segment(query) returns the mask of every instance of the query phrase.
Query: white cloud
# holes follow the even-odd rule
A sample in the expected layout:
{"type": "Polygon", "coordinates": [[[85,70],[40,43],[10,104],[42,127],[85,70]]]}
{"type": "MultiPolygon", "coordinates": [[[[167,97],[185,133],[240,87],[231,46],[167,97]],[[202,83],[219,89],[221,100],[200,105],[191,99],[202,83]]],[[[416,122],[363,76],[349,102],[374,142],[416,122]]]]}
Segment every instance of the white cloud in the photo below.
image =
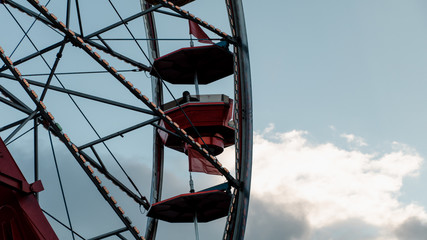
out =
{"type": "Polygon", "coordinates": [[[367,146],[367,144],[363,138],[355,136],[354,134],[341,134],[340,136],[346,139],[348,143],[352,143],[357,145],[358,146],[367,146]]]}
{"type": "MultiPolygon", "coordinates": [[[[311,237],[306,239],[317,239],[312,234],[327,229],[334,229],[334,225],[346,222],[360,222],[360,226],[366,225],[379,230],[372,239],[397,239],[393,230],[411,218],[416,218],[426,222],[427,216],[424,207],[414,204],[404,204],[398,200],[404,177],[417,175],[423,159],[412,149],[405,145],[393,143],[394,147],[392,152],[381,155],[341,149],[331,143],[317,144],[310,143],[305,136],[308,132],[298,131],[292,131],[284,133],[274,133],[270,126],[268,130],[254,134],[254,155],[252,189],[252,198],[265,200],[272,206],[277,206],[284,214],[306,219],[311,228],[311,237]]],[[[356,139],[355,135],[347,134],[348,138],[356,139]]],[[[328,239],[341,239],[337,238],[328,237],[328,239]]]]}

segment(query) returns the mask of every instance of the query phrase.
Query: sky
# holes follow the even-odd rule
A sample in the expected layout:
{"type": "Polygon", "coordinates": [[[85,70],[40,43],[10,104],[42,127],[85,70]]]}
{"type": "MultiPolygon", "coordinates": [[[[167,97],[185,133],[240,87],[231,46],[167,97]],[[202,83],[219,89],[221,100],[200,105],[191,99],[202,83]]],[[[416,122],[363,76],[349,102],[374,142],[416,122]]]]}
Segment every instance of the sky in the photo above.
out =
{"type": "MultiPolygon", "coordinates": [[[[245,239],[324,240],[390,240],[423,239],[427,234],[427,197],[423,183],[427,181],[426,152],[424,137],[427,133],[426,94],[427,56],[426,1],[368,0],[350,1],[325,0],[285,1],[274,0],[264,4],[257,1],[243,1],[250,48],[254,111],[253,174],[249,216],[245,239]]],[[[148,191],[143,183],[149,182],[151,146],[145,143],[152,129],[142,129],[124,136],[125,146],[119,138],[108,143],[146,195],[148,191]]],[[[75,219],[89,209],[103,212],[100,198],[89,185],[84,185],[84,174],[63,170],[65,184],[73,201],[70,205],[75,219]]],[[[103,135],[147,119],[140,114],[126,112],[110,115],[110,109],[78,98],[84,110],[103,135]]],[[[70,137],[79,143],[85,143],[97,136],[88,131],[85,122],[62,108],[74,108],[58,94],[48,93],[46,103],[70,137]]],[[[81,89],[133,104],[140,104],[125,95],[116,84],[104,81],[108,76],[101,74],[83,78],[60,76],[70,88],[81,89]]],[[[165,198],[188,191],[188,175],[185,156],[166,150],[165,198]]],[[[208,0],[198,0],[184,7],[221,29],[228,30],[223,3],[214,3],[208,0]]],[[[98,69],[87,58],[72,47],[67,47],[58,71],[98,69]]],[[[42,155],[46,165],[40,170],[45,189],[58,189],[55,179],[47,135],[43,132],[42,155]]],[[[188,37],[185,23],[172,21],[166,17],[158,17],[159,37],[188,37]]],[[[159,239],[181,238],[194,239],[193,226],[189,224],[160,224],[166,230],[159,233],[159,239]]],[[[22,35],[9,16],[3,26],[17,38],[0,34],[0,46],[11,50],[22,35]]],[[[222,236],[223,220],[200,225],[201,239],[218,239],[222,236]]],[[[58,211],[59,216],[65,221],[63,206],[59,200],[52,204],[49,199],[61,197],[47,190],[41,197],[41,205],[48,211],[58,211]]],[[[82,232],[101,232],[118,226],[116,221],[94,227],[74,220],[75,227],[82,232]]],[[[116,22],[112,14],[83,19],[90,22],[85,32],[95,31],[106,22],[116,22]]],[[[32,141],[30,135],[9,147],[22,159],[31,158],[32,149],[20,147],[32,141]]],[[[230,81],[226,79],[212,85],[200,87],[202,92],[223,92],[232,96],[230,81]]],[[[139,73],[131,72],[123,74],[142,89],[149,89],[149,76],[139,73]]],[[[61,38],[51,31],[48,39],[36,31],[50,31],[39,26],[31,36],[42,46],[61,38]]],[[[201,189],[224,180],[195,174],[196,188],[201,189]]],[[[75,165],[57,140],[55,147],[61,159],[68,159],[60,162],[63,169],[72,169],[75,165]]],[[[35,60],[33,65],[22,65],[22,72],[34,73],[47,71],[41,60],[35,60]]],[[[188,42],[161,42],[162,55],[179,47],[188,46],[188,42]]],[[[229,148],[219,158],[232,170],[233,149],[229,148]]],[[[144,228],[145,219],[139,211],[130,211],[130,216],[144,228]]],[[[135,3],[119,5],[119,11],[136,12],[135,3]]],[[[143,56],[136,55],[135,46],[122,50],[143,62],[143,56]]],[[[126,65],[105,55],[108,61],[119,69],[126,69],[126,65]]],[[[22,56],[31,46],[27,40],[21,49],[16,52],[16,56],[22,56]]],[[[178,96],[186,87],[171,86],[173,93],[178,96]]],[[[103,38],[126,34],[122,28],[103,38]]],[[[14,88],[12,82],[0,78],[0,84],[14,88]]],[[[1,125],[15,118],[2,114],[1,125]]],[[[119,195],[119,199],[131,210],[132,204],[119,195]]],[[[91,9],[97,5],[94,0],[82,9],[91,9]]],[[[98,214],[87,217],[90,222],[96,222],[98,214]]],[[[0,111],[9,113],[10,109],[0,104],[0,111]]],[[[7,12],[0,5],[0,17],[6,16],[7,12]]],[[[22,16],[23,23],[27,27],[32,23],[22,16]]],[[[30,180],[32,173],[21,164],[30,180]]],[[[47,56],[51,62],[55,57],[55,52],[47,56]]],[[[99,147],[100,154],[108,156],[105,150],[99,147]]],[[[136,28],[138,23],[129,23],[130,28],[136,28]]],[[[102,7],[98,12],[112,12],[102,7]]],[[[65,13],[54,12],[59,17],[65,13]]],[[[0,133],[3,139],[7,133],[0,133]]]]}
{"type": "Polygon", "coordinates": [[[251,48],[255,124],[254,163],[254,175],[251,208],[254,214],[249,220],[249,226],[264,226],[268,233],[250,230],[247,239],[423,239],[427,231],[425,208],[427,202],[423,183],[426,179],[424,134],[425,136],[425,97],[424,92],[426,72],[424,65],[426,58],[426,19],[425,15],[426,3],[422,1],[287,1],[276,2],[265,5],[250,5],[255,3],[245,3],[248,10],[256,7],[256,11],[247,10],[247,21],[251,48]]]}

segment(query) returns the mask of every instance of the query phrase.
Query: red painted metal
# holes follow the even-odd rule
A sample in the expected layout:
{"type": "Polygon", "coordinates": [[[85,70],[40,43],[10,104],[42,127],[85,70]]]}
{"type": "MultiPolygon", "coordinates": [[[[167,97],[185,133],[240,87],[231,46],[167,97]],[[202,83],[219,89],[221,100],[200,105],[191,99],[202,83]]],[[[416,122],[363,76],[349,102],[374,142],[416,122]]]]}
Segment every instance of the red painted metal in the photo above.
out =
{"type": "Polygon", "coordinates": [[[162,201],[154,204],[152,206],[147,214],[147,216],[162,220],[169,222],[193,222],[196,212],[197,214],[197,222],[207,222],[218,219],[227,215],[231,199],[231,196],[226,192],[218,190],[213,190],[209,191],[204,191],[193,193],[182,194],[162,201]]]}
{"type": "MultiPolygon", "coordinates": [[[[234,144],[234,128],[229,125],[229,123],[232,117],[232,105],[233,101],[224,95],[199,95],[200,101],[198,102],[192,101],[182,104],[181,107],[176,106],[175,102],[171,102],[164,105],[165,110],[165,114],[172,118],[175,122],[191,136],[201,145],[207,144],[211,155],[217,155],[223,152],[223,149],[234,144]],[[193,127],[194,126],[200,135],[200,138],[193,127]],[[188,120],[187,116],[191,120],[191,124],[188,120]]],[[[166,146],[181,152],[186,152],[185,145],[181,138],[159,131],[166,146]]],[[[168,126],[164,126],[169,130],[173,132],[173,129],[168,126]]],[[[184,100],[181,98],[176,101],[180,102],[184,100]]]]}
{"type": "Polygon", "coordinates": [[[0,137],[0,240],[38,240],[47,239],[51,240],[58,239],[44,215],[33,193],[44,190],[40,180],[32,184],[28,183],[0,137]]]}
{"type": "Polygon", "coordinates": [[[157,77],[160,77],[164,80],[174,84],[194,84],[195,75],[197,72],[198,84],[207,84],[233,74],[233,54],[226,49],[217,45],[210,45],[208,46],[203,46],[182,48],[159,58],[154,61],[152,71],[151,69],[151,74],[157,77]]]}
{"type": "MultiPolygon", "coordinates": [[[[178,6],[182,6],[189,3],[195,1],[193,0],[168,0],[178,6]]],[[[162,1],[160,0],[144,0],[147,2],[153,5],[158,4],[162,1]]]]}
{"type": "MultiPolygon", "coordinates": [[[[195,141],[202,145],[204,144],[208,145],[210,150],[213,155],[217,155],[222,152],[225,147],[224,138],[220,133],[216,133],[212,136],[213,135],[198,137],[195,138],[195,141]]],[[[228,144],[227,147],[229,146],[228,144]]]]}
{"type": "Polygon", "coordinates": [[[200,172],[208,174],[217,175],[222,175],[219,170],[212,165],[208,160],[197,151],[190,146],[186,144],[186,154],[188,155],[189,163],[189,171],[192,172],[200,172]]]}

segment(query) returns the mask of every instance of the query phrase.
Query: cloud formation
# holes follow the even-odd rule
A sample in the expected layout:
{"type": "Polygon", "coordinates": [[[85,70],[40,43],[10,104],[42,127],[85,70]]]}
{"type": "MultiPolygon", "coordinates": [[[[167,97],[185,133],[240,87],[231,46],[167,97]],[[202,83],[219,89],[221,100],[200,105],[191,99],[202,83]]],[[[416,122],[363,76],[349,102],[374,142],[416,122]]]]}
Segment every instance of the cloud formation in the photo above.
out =
{"type": "MultiPolygon", "coordinates": [[[[405,178],[417,176],[423,160],[416,151],[409,146],[398,142],[392,142],[392,150],[383,154],[367,153],[353,148],[349,150],[338,147],[331,143],[314,143],[308,140],[308,132],[304,131],[276,132],[273,125],[261,132],[254,134],[254,159],[250,211],[245,239],[322,240],[392,240],[425,239],[427,232],[427,213],[422,206],[415,204],[405,204],[399,201],[399,195],[405,178]]],[[[81,218],[87,210],[103,212],[105,203],[91,185],[74,184],[78,178],[87,182],[87,177],[62,170],[67,195],[79,197],[77,202],[69,201],[73,220],[81,218]],[[86,195],[94,201],[86,201],[86,195]]],[[[51,195],[50,188],[58,188],[46,173],[54,173],[51,167],[41,169],[46,190],[42,192],[41,199],[42,205],[48,212],[52,212],[63,221],[66,219],[61,202],[57,200],[55,204],[47,203],[49,199],[60,199],[60,195],[51,195]]],[[[186,239],[194,234],[193,224],[170,224],[162,222],[158,239],[170,239],[176,237],[186,239]]],[[[174,172],[166,172],[164,198],[188,191],[188,179],[183,179],[174,172]]],[[[149,181],[150,167],[122,156],[127,168],[137,184],[149,181]]],[[[121,225],[115,221],[107,225],[95,226],[73,221],[73,227],[85,236],[95,236],[101,232],[117,228],[121,225]]],[[[200,224],[200,234],[203,239],[220,239],[225,222],[221,219],[214,223],[200,224]]],[[[125,200],[111,188],[117,198],[132,219],[138,224],[141,230],[145,228],[145,215],[137,211],[129,211],[134,204],[125,200]]],[[[70,169],[76,162],[58,148],[61,169],[70,169]]],[[[232,171],[234,150],[230,148],[221,157],[227,167],[232,171]]],[[[199,190],[209,183],[197,175],[199,190]]],[[[70,234],[59,227],[58,235],[66,240],[70,234]]],[[[31,151],[27,151],[15,159],[31,158],[31,151]]],[[[49,151],[44,149],[41,159],[48,159],[49,151]]],[[[91,214],[89,222],[96,222],[97,214],[91,214]]]]}
{"type": "MultiPolygon", "coordinates": [[[[416,151],[403,144],[393,142],[393,151],[383,154],[370,154],[357,150],[348,150],[340,148],[331,143],[315,144],[306,139],[307,132],[297,130],[276,134],[271,126],[263,132],[254,134],[254,158],[252,188],[252,196],[247,239],[260,239],[259,233],[256,229],[271,228],[272,224],[276,227],[263,234],[277,234],[268,239],[408,239],[409,234],[424,234],[427,230],[427,214],[423,207],[414,203],[404,204],[398,200],[404,178],[417,176],[423,160],[416,151]]],[[[353,140],[357,139],[354,135],[348,134],[353,140]]],[[[411,235],[410,239],[418,239],[411,235]]]]}
{"type": "Polygon", "coordinates": [[[358,146],[367,146],[367,144],[363,138],[356,136],[353,134],[346,134],[344,133],[340,135],[341,137],[345,138],[348,143],[356,144],[358,146]]]}

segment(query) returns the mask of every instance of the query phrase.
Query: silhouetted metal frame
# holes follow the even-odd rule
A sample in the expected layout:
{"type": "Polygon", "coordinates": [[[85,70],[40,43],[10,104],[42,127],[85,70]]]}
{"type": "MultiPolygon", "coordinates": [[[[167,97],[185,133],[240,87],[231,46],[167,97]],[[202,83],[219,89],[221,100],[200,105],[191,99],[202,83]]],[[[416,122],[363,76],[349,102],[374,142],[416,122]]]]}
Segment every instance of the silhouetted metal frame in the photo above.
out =
{"type": "MultiPolygon", "coordinates": [[[[164,169],[164,145],[157,131],[157,128],[153,128],[153,156],[150,198],[150,202],[153,203],[161,201],[164,169]]],[[[146,37],[153,40],[146,41],[149,50],[148,55],[149,61],[152,63],[156,58],[160,57],[158,41],[157,40],[157,33],[154,14],[151,12],[143,16],[146,35],[146,37]]],[[[152,75],[151,80],[153,101],[157,106],[161,106],[163,103],[163,92],[161,79],[153,76],[152,75]]],[[[156,236],[158,224],[158,220],[153,218],[147,218],[147,222],[145,234],[145,238],[148,240],[154,240],[156,236]]],[[[146,3],[144,0],[140,0],[142,12],[152,8],[150,4],[146,3]]],[[[159,3],[157,6],[161,6],[159,3]]],[[[160,8],[156,8],[157,11],[160,8]]]]}
{"type": "MultiPolygon", "coordinates": [[[[229,14],[231,28],[233,33],[232,37],[228,36],[224,39],[234,45],[235,63],[235,70],[234,74],[235,80],[235,112],[236,134],[236,178],[239,182],[239,186],[235,187],[233,197],[235,199],[230,206],[229,214],[223,237],[225,239],[239,240],[244,239],[249,202],[251,178],[252,158],[253,132],[252,97],[250,69],[249,52],[244,16],[242,0],[226,0],[227,7],[230,9],[229,14]]],[[[216,34],[221,35],[219,31],[204,23],[197,22],[193,18],[166,2],[160,1],[163,6],[177,12],[172,13],[158,9],[156,12],[194,21],[209,30],[216,34]]]]}
{"type": "MultiPolygon", "coordinates": [[[[230,184],[234,186],[236,191],[235,196],[238,208],[236,212],[230,214],[232,217],[230,223],[231,228],[226,228],[225,235],[233,229],[233,232],[228,239],[243,239],[246,222],[246,216],[249,197],[250,183],[250,173],[252,158],[252,110],[250,82],[249,57],[248,52],[242,5],[240,0],[231,0],[232,4],[228,3],[233,9],[231,18],[237,23],[237,26],[233,26],[233,38],[227,36],[226,39],[231,43],[235,44],[234,50],[236,57],[236,67],[235,77],[237,78],[238,84],[235,90],[237,98],[241,101],[235,101],[238,119],[236,123],[236,136],[238,136],[236,142],[236,165],[242,166],[236,172],[237,180],[226,174],[230,184]]],[[[153,168],[152,197],[154,203],[160,199],[163,162],[163,149],[159,150],[160,144],[155,144],[153,154],[154,155],[153,168]]],[[[158,57],[158,52],[154,20],[151,11],[158,9],[160,5],[150,8],[147,4],[143,10],[144,14],[138,16],[144,16],[148,35],[153,40],[149,42],[149,48],[151,49],[150,58],[158,57]]],[[[138,67],[143,70],[150,70],[145,65],[141,65],[113,51],[106,46],[95,43],[90,38],[91,34],[83,38],[88,43],[106,52],[138,67]]],[[[66,38],[64,40],[42,50],[17,61],[15,65],[24,62],[67,43],[70,40],[66,38]]],[[[153,90],[154,100],[159,106],[162,102],[161,82],[157,79],[153,79],[153,90]]],[[[20,10],[32,15],[48,25],[55,25],[47,18],[34,16],[37,14],[27,9],[23,8],[20,10]]],[[[154,228],[147,228],[147,236],[155,238],[155,231],[157,224],[156,220],[154,231],[148,230],[154,228]]],[[[97,170],[104,169],[83,153],[97,170]]],[[[103,29],[97,32],[109,30],[124,23],[120,22],[103,29]]],[[[159,139],[154,128],[154,134],[155,142],[160,140],[159,139]]],[[[213,29],[209,26],[203,26],[218,34],[216,29],[213,29]]],[[[48,84],[42,85],[47,89],[54,89],[48,84]]],[[[62,91],[71,94],[71,90],[60,90],[62,91]]],[[[95,99],[87,95],[83,97],[95,99]]],[[[51,75],[55,74],[53,69],[51,75]]],[[[5,2],[11,2],[13,1],[7,0],[5,2]]],[[[53,130],[57,130],[55,125],[53,130]]],[[[37,146],[35,139],[35,149],[37,146]]],[[[216,161],[212,163],[216,166],[216,161]]],[[[95,36],[96,32],[91,35],[95,36]]]]}
{"type": "Polygon", "coordinates": [[[236,177],[240,183],[240,188],[235,189],[232,202],[234,202],[230,208],[227,225],[224,234],[223,239],[227,239],[239,240],[244,239],[244,236],[246,227],[250,193],[252,161],[253,129],[252,94],[249,53],[248,42],[242,0],[226,0],[233,37],[238,43],[234,46],[235,62],[235,113],[236,135],[236,177]]]}
{"type": "MultiPolygon", "coordinates": [[[[130,233],[137,239],[139,238],[138,234],[133,228],[130,221],[124,216],[116,206],[114,202],[110,198],[110,197],[101,186],[97,181],[90,171],[83,162],[79,160],[79,157],[75,154],[72,155],[77,161],[83,170],[89,178],[92,181],[99,192],[104,198],[106,202],[110,205],[112,209],[124,224],[130,233]]],[[[19,81],[22,86],[26,91],[36,105],[39,113],[40,113],[42,118],[49,123],[51,131],[55,133],[60,140],[65,143],[68,141],[63,134],[62,131],[51,118],[40,103],[38,99],[35,98],[22,81],[19,81]]],[[[17,70],[0,54],[0,58],[7,66],[17,80],[21,79],[21,76],[17,70]]],[[[65,144],[65,145],[71,153],[75,151],[70,144],[65,144]]],[[[32,115],[36,113],[38,111],[34,111],[32,115]]],[[[25,120],[21,125],[25,124],[25,120]]],[[[30,117],[26,119],[27,121],[30,117]]]]}
{"type": "MultiPolygon", "coordinates": [[[[111,30],[115,28],[152,12],[156,10],[162,6],[160,4],[149,8],[143,11],[133,15],[123,20],[110,25],[92,33],[85,36],[80,36],[87,42],[99,49],[120,59],[133,65],[137,67],[141,70],[150,71],[150,67],[133,59],[127,57],[95,42],[91,38],[95,37],[101,34],[111,30]]],[[[50,20],[39,14],[11,0],[5,0],[5,4],[6,3],[29,15],[51,27],[55,28],[54,24],[50,20]]],[[[37,52],[36,52],[14,62],[16,66],[35,57],[39,56],[56,48],[70,41],[67,38],[66,40],[53,44],[37,52]]],[[[1,72],[7,69],[6,67],[1,67],[0,72],[1,72]]]]}
{"type": "MultiPolygon", "coordinates": [[[[151,111],[146,109],[123,103],[92,95],[83,93],[82,92],[68,89],[54,86],[48,86],[48,89],[68,94],[95,101],[115,106],[130,110],[131,110],[147,114],[153,115],[155,114],[151,111]]],[[[35,86],[41,87],[45,87],[47,85],[46,84],[31,80],[27,78],[28,83],[35,86]]],[[[0,77],[7,79],[16,81],[17,80],[13,76],[8,74],[0,73],[0,77]]],[[[25,112],[29,114],[31,111],[26,108],[25,112]]]]}

